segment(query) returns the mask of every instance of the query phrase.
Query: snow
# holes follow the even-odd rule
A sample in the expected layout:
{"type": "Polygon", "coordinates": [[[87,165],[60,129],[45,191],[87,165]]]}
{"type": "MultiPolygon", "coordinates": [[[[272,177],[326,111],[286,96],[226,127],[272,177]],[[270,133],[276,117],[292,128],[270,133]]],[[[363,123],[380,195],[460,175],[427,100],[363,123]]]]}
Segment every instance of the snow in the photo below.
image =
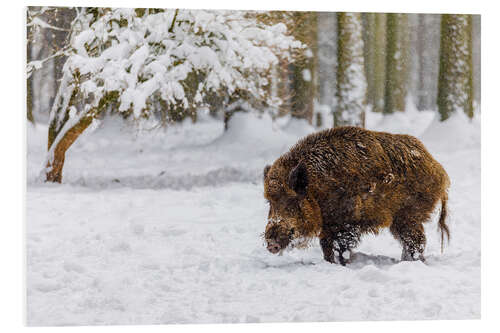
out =
{"type": "Polygon", "coordinates": [[[28,127],[26,244],[27,248],[27,321],[29,325],[68,325],[257,322],[432,319],[471,319],[480,317],[480,120],[457,115],[442,123],[435,121],[435,112],[410,111],[385,117],[370,113],[366,117],[368,128],[416,134],[448,172],[452,182],[449,201],[451,242],[441,255],[436,215],[426,226],[427,237],[426,262],[400,262],[401,248],[388,232],[376,236],[366,236],[351,256],[352,264],[344,267],[324,261],[317,241],[310,249],[285,251],[282,256],[271,255],[265,248],[261,234],[265,229],[268,207],[263,197],[262,169],[302,137],[315,130],[304,122],[286,118],[273,123],[269,116],[237,112],[229,123],[229,130],[224,134],[222,122],[202,114],[194,125],[189,120],[164,130],[137,130],[117,118],[105,118],[95,131],[84,133],[67,153],[62,184],[45,184],[38,177],[45,158],[47,127],[40,125],[28,127]]]}

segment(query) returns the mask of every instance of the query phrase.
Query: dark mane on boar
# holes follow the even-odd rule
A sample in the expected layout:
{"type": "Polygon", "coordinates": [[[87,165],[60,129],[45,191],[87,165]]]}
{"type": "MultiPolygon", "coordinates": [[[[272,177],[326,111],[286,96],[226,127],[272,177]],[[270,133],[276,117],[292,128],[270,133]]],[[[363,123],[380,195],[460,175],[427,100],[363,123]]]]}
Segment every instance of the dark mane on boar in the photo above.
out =
{"type": "Polygon", "coordinates": [[[319,237],[325,260],[344,264],[348,261],[351,250],[358,245],[361,235],[368,233],[376,234],[383,228],[387,228],[403,247],[402,260],[424,260],[423,254],[426,242],[423,224],[428,221],[438,202],[441,201],[441,212],[438,224],[443,244],[445,236],[449,239],[449,229],[445,222],[447,211],[447,190],[450,183],[446,171],[431,155],[419,140],[409,135],[399,135],[371,131],[355,127],[342,127],[325,130],[305,137],[272,164],[264,169],[264,196],[271,204],[265,234],[268,251],[278,253],[291,246],[306,246],[309,240],[319,237]]]}

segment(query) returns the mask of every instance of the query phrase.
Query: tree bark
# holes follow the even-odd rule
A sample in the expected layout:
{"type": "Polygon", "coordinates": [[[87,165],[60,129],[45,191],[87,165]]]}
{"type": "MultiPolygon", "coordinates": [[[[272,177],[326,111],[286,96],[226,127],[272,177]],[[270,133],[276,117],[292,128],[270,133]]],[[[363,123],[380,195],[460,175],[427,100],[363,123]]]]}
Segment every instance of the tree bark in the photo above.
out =
{"type": "Polygon", "coordinates": [[[363,31],[364,59],[365,74],[367,82],[367,91],[366,100],[368,104],[373,106],[375,98],[374,95],[375,84],[374,79],[374,67],[375,55],[377,51],[375,44],[375,13],[362,13],[363,31]]]}
{"type": "Polygon", "coordinates": [[[429,105],[428,96],[426,93],[426,81],[427,77],[425,69],[426,69],[426,52],[427,46],[425,42],[426,40],[427,29],[426,28],[426,15],[422,14],[418,16],[417,48],[418,52],[418,62],[419,66],[418,71],[418,84],[417,107],[419,110],[423,110],[427,109],[429,105]]]}
{"type": "Polygon", "coordinates": [[[389,114],[398,111],[405,111],[406,107],[407,84],[409,63],[407,47],[408,39],[407,25],[408,19],[406,14],[392,14],[387,14],[387,27],[386,70],[385,90],[384,113],[389,114]]]}
{"type": "Polygon", "coordinates": [[[384,104],[385,84],[386,70],[385,66],[386,58],[386,14],[382,13],[375,13],[374,39],[373,43],[375,52],[374,51],[372,87],[373,85],[372,99],[373,111],[378,112],[383,112],[384,104]]]}
{"type": "Polygon", "coordinates": [[[337,13],[338,32],[337,61],[337,102],[336,109],[334,113],[334,127],[347,125],[364,127],[365,123],[366,81],[364,70],[364,62],[361,15],[358,13],[337,13]]]}
{"type": "Polygon", "coordinates": [[[336,44],[337,34],[336,13],[332,12],[318,12],[318,58],[317,71],[318,99],[320,104],[331,107],[335,100],[336,80],[336,44]]]}
{"type": "Polygon", "coordinates": [[[92,123],[93,117],[91,116],[84,116],[80,121],[66,132],[62,138],[58,141],[51,157],[48,162],[46,166],[46,181],[53,182],[62,183],[62,171],[64,164],[65,158],[65,154],[68,149],[85,130],[92,123]]]}
{"type": "Polygon", "coordinates": [[[473,96],[475,101],[480,105],[481,103],[481,15],[472,15],[472,58],[473,92],[473,96]]]}
{"type": "Polygon", "coordinates": [[[312,124],[314,108],[314,99],[316,95],[316,86],[315,82],[316,78],[317,56],[317,13],[313,12],[296,13],[297,19],[297,26],[295,30],[294,36],[299,40],[308,46],[305,56],[298,60],[292,65],[293,71],[292,91],[291,102],[291,113],[294,117],[306,119],[312,124]]]}
{"type": "Polygon", "coordinates": [[[289,113],[291,109],[291,89],[290,70],[290,66],[287,60],[282,60],[278,63],[277,72],[278,77],[277,90],[277,95],[282,101],[281,105],[278,112],[278,117],[282,117],[289,113]]]}
{"type": "Polygon", "coordinates": [[[440,62],[438,88],[438,108],[442,121],[447,120],[454,112],[465,112],[471,119],[473,116],[473,81],[472,58],[472,15],[459,15],[443,14],[441,24],[441,37],[440,62]]]}
{"type": "MultiPolygon", "coordinates": [[[[35,123],[33,115],[33,80],[31,75],[27,80],[27,117],[28,121],[29,121],[34,124],[35,123]]],[[[26,52],[27,52],[26,56],[27,62],[33,61],[32,60],[32,46],[33,42],[32,29],[29,25],[27,28],[27,47],[26,52]]]]}
{"type": "Polygon", "coordinates": [[[34,124],[35,122],[33,114],[33,82],[31,77],[27,79],[27,120],[34,124]]]}

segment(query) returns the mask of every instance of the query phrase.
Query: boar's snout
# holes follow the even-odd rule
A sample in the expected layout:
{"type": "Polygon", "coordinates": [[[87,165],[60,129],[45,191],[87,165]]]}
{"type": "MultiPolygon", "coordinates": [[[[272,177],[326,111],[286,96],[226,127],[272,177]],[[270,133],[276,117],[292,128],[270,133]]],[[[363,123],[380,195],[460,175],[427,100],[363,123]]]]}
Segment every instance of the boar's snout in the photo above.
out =
{"type": "Polygon", "coordinates": [[[267,250],[272,253],[274,254],[278,253],[281,249],[281,247],[278,242],[272,241],[268,241],[267,246],[267,250]]]}

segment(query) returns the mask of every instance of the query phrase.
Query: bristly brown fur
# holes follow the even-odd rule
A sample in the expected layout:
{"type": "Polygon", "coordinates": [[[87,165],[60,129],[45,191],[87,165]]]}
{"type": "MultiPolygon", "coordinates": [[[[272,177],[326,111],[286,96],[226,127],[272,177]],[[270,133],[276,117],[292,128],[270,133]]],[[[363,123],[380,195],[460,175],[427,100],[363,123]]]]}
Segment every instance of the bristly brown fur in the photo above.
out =
{"type": "Polygon", "coordinates": [[[270,204],[269,221],[265,234],[266,241],[285,249],[296,238],[311,239],[319,236],[325,260],[345,264],[342,254],[358,245],[362,233],[377,233],[384,228],[389,228],[394,237],[401,242],[403,249],[402,260],[424,259],[423,254],[426,241],[422,223],[428,221],[437,203],[441,200],[441,212],[438,224],[443,244],[445,234],[449,240],[449,229],[445,222],[447,214],[447,191],[450,182],[446,171],[430,154],[419,140],[409,135],[398,135],[371,131],[355,127],[340,127],[319,132],[305,137],[264,171],[264,195],[270,204]]]}

